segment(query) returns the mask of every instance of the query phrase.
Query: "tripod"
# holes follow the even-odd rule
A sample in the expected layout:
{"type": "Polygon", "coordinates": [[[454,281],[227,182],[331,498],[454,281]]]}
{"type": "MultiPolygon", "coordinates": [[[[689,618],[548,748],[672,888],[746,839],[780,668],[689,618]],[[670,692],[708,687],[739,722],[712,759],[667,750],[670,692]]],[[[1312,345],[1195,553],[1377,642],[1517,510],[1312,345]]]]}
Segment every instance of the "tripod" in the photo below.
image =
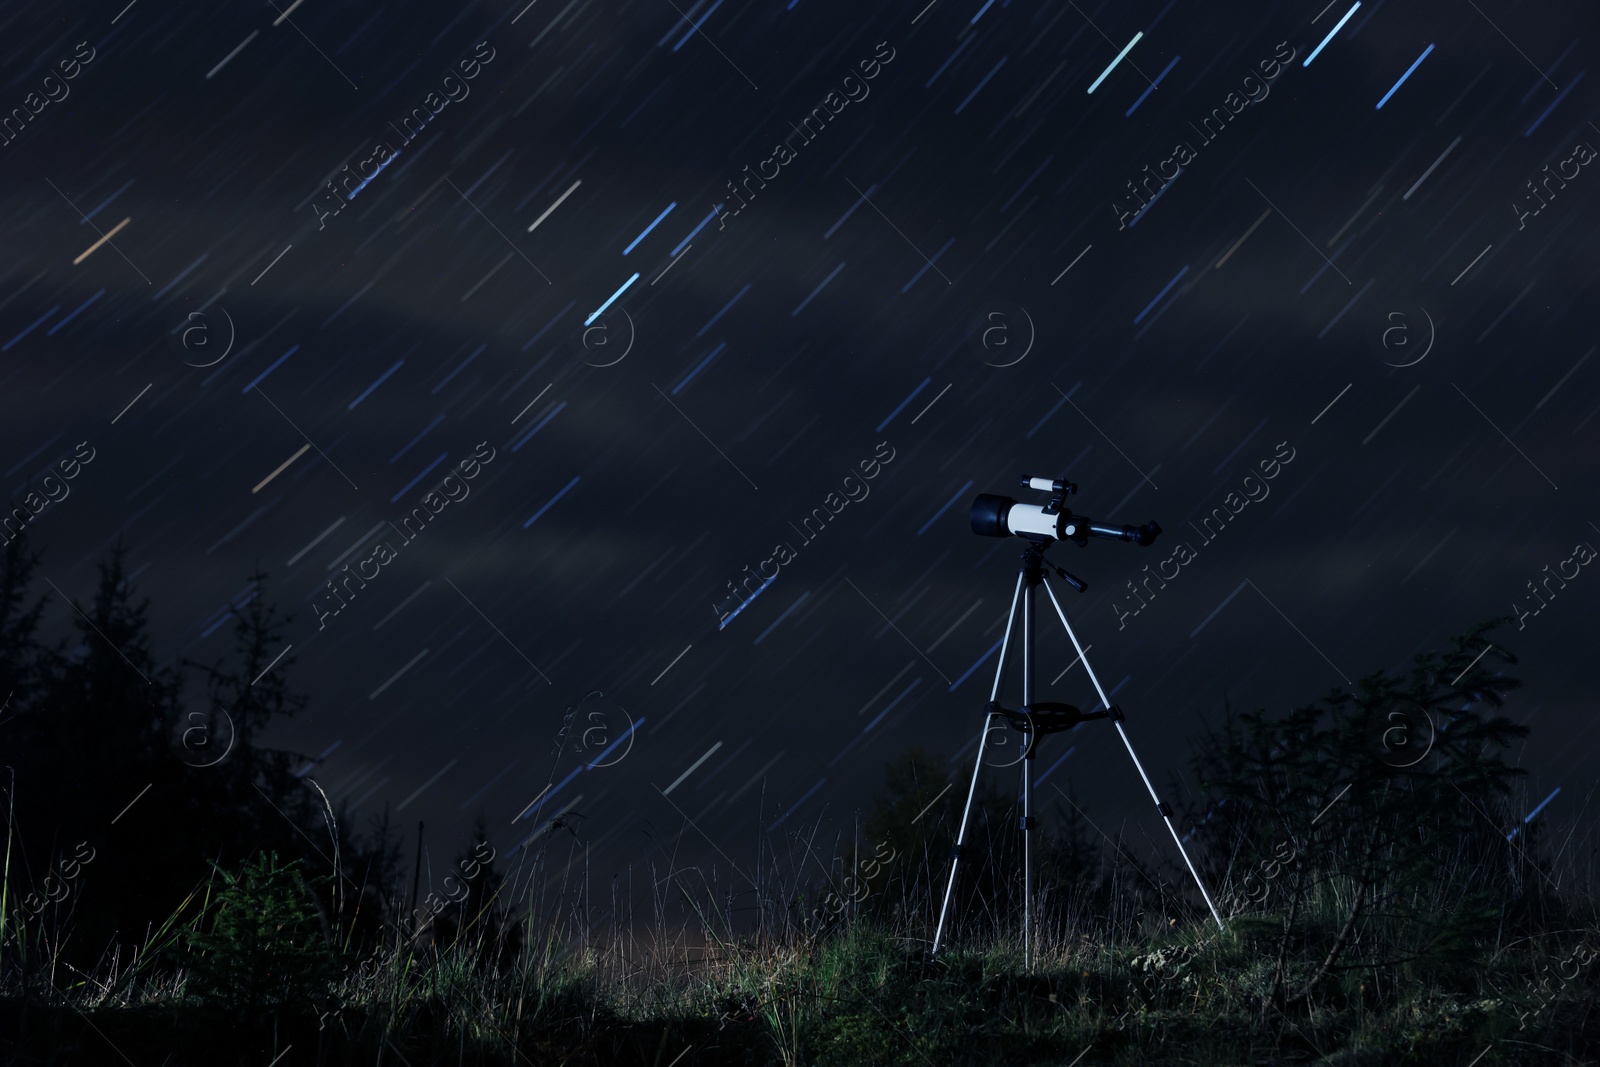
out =
{"type": "Polygon", "coordinates": [[[944,896],[932,951],[937,954],[943,935],[982,761],[983,743],[998,716],[1024,734],[1021,828],[1024,834],[1024,912],[1023,917],[1024,967],[1032,965],[1032,835],[1037,825],[1031,809],[1032,763],[1041,735],[1064,731],[1088,720],[1108,718],[1113,722],[1219,927],[1226,929],[1208,892],[1175,830],[1170,806],[1157,795],[1122,726],[1125,718],[1120,708],[1111,703],[1087,659],[1052,588],[1045,581],[1044,569],[1048,568],[1081,593],[1087,584],[1043,557],[1053,538],[1026,534],[1029,544],[1022,556],[991,695],[986,706],[972,778],[952,858],[950,878],[944,896]],[[1105,708],[1088,714],[1066,703],[1033,702],[1034,591],[1041,586],[1045,589],[1105,708]],[[998,701],[1008,659],[1019,602],[1022,606],[1023,698],[1021,710],[1006,709],[998,701]]]}

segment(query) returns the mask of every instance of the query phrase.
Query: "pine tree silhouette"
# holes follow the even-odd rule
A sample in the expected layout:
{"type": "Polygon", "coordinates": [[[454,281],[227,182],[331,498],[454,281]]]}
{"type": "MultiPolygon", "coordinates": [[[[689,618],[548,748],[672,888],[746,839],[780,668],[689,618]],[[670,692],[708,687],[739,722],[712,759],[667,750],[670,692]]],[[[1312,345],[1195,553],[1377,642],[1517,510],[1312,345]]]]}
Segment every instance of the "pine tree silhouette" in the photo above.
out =
{"type": "Polygon", "coordinates": [[[360,943],[395,918],[387,906],[399,865],[386,823],[371,834],[353,834],[320,788],[305,779],[314,762],[263,743],[271,724],[297,714],[308,703],[286,681],[295,657],[282,654],[287,622],[266,597],[267,576],[257,565],[247,601],[237,609],[232,652],[210,663],[159,664],[151,646],[148,600],[139,596],[126,575],[127,549],[118,541],[101,565],[91,601],[54,605],[48,594],[29,601],[40,559],[19,536],[0,552],[0,679],[0,737],[16,775],[8,818],[17,842],[10,889],[22,897],[83,843],[96,857],[72,881],[69,895],[30,917],[17,948],[48,946],[67,965],[88,971],[113,950],[125,960],[175,915],[180,925],[194,917],[193,892],[211,877],[211,863],[231,871],[263,852],[277,853],[309,873],[317,888],[310,901],[339,943],[360,943]],[[54,612],[70,619],[77,640],[42,647],[39,628],[54,612]],[[186,678],[198,671],[206,693],[186,695],[186,678]],[[187,898],[192,910],[177,915],[187,898]]]}

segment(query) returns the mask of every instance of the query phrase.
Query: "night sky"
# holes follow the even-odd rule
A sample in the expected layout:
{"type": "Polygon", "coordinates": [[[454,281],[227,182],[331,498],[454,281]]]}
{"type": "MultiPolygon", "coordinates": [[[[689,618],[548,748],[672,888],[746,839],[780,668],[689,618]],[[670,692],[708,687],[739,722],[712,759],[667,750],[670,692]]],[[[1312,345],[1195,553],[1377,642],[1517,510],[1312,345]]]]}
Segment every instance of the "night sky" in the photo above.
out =
{"type": "MultiPolygon", "coordinates": [[[[1071,478],[1073,511],[1165,530],[1151,547],[1101,541],[1051,550],[1089,589],[1054,585],[1148,772],[1174,803],[1202,806],[1188,746],[1224,706],[1283,710],[1425,651],[1494,614],[1522,616],[1500,632],[1526,682],[1505,713],[1534,732],[1511,758],[1530,771],[1520,803],[1561,828],[1586,815],[1600,747],[1591,709],[1599,509],[1591,506],[1600,410],[1594,316],[1599,81],[1584,83],[1598,28],[1584,7],[1469,0],[1274,5],[950,0],[883,5],[686,0],[182,5],[118,1],[6,8],[0,162],[0,455],[13,505],[78,449],[77,476],[28,525],[50,583],[85,604],[108,546],[122,537],[162,662],[224,657],[257,560],[269,575],[266,598],[294,614],[276,670],[312,701],[265,740],[320,761],[305,770],[360,821],[388,806],[408,836],[426,819],[431,866],[446,867],[481,811],[501,853],[542,838],[564,812],[603,878],[676,849],[675,864],[749,862],[759,843],[815,831],[825,853],[882,784],[885,764],[914,743],[958,761],[976,744],[1023,542],[974,535],[967,508],[983,491],[1043,504],[1017,477],[1071,478]]],[[[1175,864],[1173,845],[1110,723],[1044,741],[1040,801],[1069,786],[1092,821],[1149,863],[1175,864]]],[[[1100,701],[1048,603],[1039,608],[1039,697],[1096,709],[1100,701]]],[[[54,595],[49,633],[69,634],[74,609],[54,595]]]]}

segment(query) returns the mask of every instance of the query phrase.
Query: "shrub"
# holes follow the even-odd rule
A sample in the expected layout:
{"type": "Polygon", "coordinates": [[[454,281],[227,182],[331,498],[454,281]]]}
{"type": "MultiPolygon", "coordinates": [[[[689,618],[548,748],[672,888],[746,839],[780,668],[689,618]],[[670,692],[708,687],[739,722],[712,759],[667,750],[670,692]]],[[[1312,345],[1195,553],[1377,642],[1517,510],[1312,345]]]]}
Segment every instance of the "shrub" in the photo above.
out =
{"type": "MultiPolygon", "coordinates": [[[[183,939],[182,958],[190,974],[188,990],[211,1002],[237,1012],[272,1007],[303,1007],[323,995],[338,968],[315,897],[298,869],[300,860],[281,867],[276,852],[259,854],[236,874],[211,864],[224,883],[216,898],[208,929],[191,929],[183,939]]],[[[205,922],[204,915],[195,924],[197,928],[205,922]]]]}

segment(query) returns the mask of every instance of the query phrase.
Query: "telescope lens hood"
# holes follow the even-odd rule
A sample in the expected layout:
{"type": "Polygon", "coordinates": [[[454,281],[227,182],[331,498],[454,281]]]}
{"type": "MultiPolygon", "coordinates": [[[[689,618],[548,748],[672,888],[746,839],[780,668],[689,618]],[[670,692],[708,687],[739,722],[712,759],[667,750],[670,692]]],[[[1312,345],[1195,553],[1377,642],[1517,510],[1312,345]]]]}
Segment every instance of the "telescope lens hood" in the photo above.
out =
{"type": "Polygon", "coordinates": [[[1005,537],[1012,535],[1005,522],[1007,514],[1016,501],[1008,497],[991,494],[978,494],[972,504],[970,514],[970,523],[973,533],[984,536],[1005,537]]]}

